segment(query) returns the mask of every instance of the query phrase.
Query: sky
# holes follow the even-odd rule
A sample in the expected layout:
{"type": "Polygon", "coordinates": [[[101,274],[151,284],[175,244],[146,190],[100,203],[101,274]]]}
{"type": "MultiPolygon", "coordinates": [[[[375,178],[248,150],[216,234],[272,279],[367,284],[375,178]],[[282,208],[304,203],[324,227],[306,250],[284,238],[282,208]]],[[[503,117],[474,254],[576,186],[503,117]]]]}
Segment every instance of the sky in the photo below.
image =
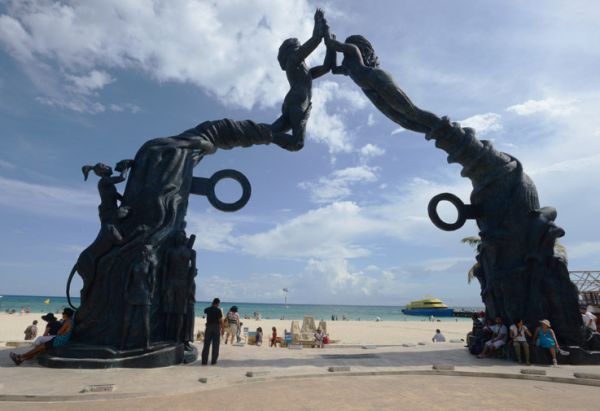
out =
{"type": "MultiPolygon", "coordinates": [[[[495,147],[520,159],[537,186],[542,206],[556,206],[571,270],[600,269],[597,211],[600,207],[600,126],[597,115],[600,108],[600,25],[600,3],[589,1],[366,1],[248,0],[194,1],[106,0],[101,1],[1,0],[0,5],[0,294],[64,295],[65,281],[79,253],[93,241],[98,231],[96,176],[84,182],[80,166],[100,162],[111,164],[133,156],[146,139],[175,135],[204,121],[226,118],[270,123],[278,117],[288,83],[276,60],[278,46],[289,36],[305,41],[311,36],[315,7],[322,7],[332,31],[340,38],[361,33],[372,42],[381,64],[418,106],[476,129],[478,137],[492,141],[495,147]]],[[[431,295],[457,306],[481,305],[478,283],[467,284],[467,272],[474,262],[474,250],[459,241],[478,232],[472,219],[454,233],[438,230],[427,218],[427,203],[437,193],[452,192],[468,203],[470,182],[460,177],[460,166],[447,164],[445,154],[419,134],[402,129],[378,112],[349,78],[329,74],[314,81],[312,108],[305,147],[300,152],[287,152],[274,145],[220,151],[202,160],[193,173],[204,178],[225,167],[242,171],[252,183],[252,197],[244,209],[230,214],[213,209],[204,197],[193,196],[188,207],[188,234],[195,233],[198,259],[197,298],[205,301],[217,296],[226,301],[282,303],[287,287],[289,303],[399,305],[431,295]]],[[[216,192],[227,201],[234,201],[241,190],[232,182],[222,182],[216,192]]],[[[322,63],[326,48],[322,43],[306,62],[311,66],[322,63]]],[[[456,213],[443,202],[439,212],[449,221],[456,213]]],[[[76,295],[81,283],[72,285],[76,295]]]]}

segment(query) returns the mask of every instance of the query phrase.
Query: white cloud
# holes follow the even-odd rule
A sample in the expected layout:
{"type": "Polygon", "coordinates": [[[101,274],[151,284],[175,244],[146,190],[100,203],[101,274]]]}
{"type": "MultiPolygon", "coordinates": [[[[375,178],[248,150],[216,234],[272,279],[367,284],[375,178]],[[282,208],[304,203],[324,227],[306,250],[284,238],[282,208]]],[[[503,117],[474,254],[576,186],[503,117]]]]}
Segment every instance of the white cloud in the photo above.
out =
{"type": "Polygon", "coordinates": [[[376,121],[374,116],[373,113],[369,113],[367,120],[367,124],[368,126],[372,126],[376,124],[376,121]]]}
{"type": "Polygon", "coordinates": [[[347,112],[351,112],[365,108],[367,104],[366,98],[360,93],[354,90],[341,87],[337,82],[327,80],[319,82],[317,86],[313,88],[312,109],[310,118],[307,127],[308,137],[313,140],[327,145],[331,154],[343,152],[350,152],[353,148],[351,140],[351,136],[345,125],[347,112]]]}
{"type": "MultiPolygon", "coordinates": [[[[350,201],[339,201],[304,213],[278,224],[274,227],[259,233],[242,235],[230,240],[241,252],[259,257],[281,258],[285,259],[310,258],[322,260],[357,258],[372,255],[374,244],[389,238],[410,242],[411,246],[439,244],[444,244],[447,238],[434,227],[427,216],[427,204],[434,195],[446,191],[452,192],[467,201],[470,190],[468,181],[459,179],[452,185],[441,185],[421,179],[415,179],[404,185],[400,194],[390,194],[376,203],[362,206],[350,201]]],[[[473,223],[468,222],[463,230],[470,235],[473,231],[473,223]]],[[[450,219],[440,211],[441,218],[450,219]]]]}
{"type": "Polygon", "coordinates": [[[94,102],[87,99],[70,95],[71,96],[55,97],[44,97],[40,96],[35,99],[40,103],[51,107],[64,108],[72,110],[81,113],[96,114],[101,113],[106,111],[106,107],[102,104],[98,102],[94,102]]]}
{"type": "Polygon", "coordinates": [[[99,203],[99,197],[87,191],[54,186],[29,183],[0,176],[0,192],[2,192],[2,196],[0,196],[0,205],[3,206],[39,214],[66,217],[72,217],[89,219],[94,217],[96,212],[96,207],[99,203]]]}
{"type": "Polygon", "coordinates": [[[395,129],[389,134],[393,135],[401,133],[406,131],[406,129],[402,127],[399,127],[395,129]]]}
{"type": "Polygon", "coordinates": [[[186,219],[188,223],[188,231],[197,235],[194,247],[198,249],[213,251],[228,251],[232,250],[231,242],[234,225],[231,221],[225,221],[216,218],[209,213],[200,214],[192,212],[188,212],[186,219]]]}
{"type": "Polygon", "coordinates": [[[328,176],[319,178],[318,182],[303,182],[298,185],[304,189],[309,190],[312,202],[323,203],[335,201],[352,195],[351,186],[358,183],[377,182],[376,168],[364,165],[337,170],[332,173],[328,176]]]}
{"type": "Polygon", "coordinates": [[[574,111],[577,100],[570,98],[564,98],[562,99],[549,97],[541,100],[529,100],[523,103],[510,106],[506,110],[522,116],[527,116],[538,113],[545,113],[556,116],[568,115],[574,111]]]}
{"type": "Polygon", "coordinates": [[[568,247],[567,251],[570,260],[581,258],[591,256],[596,256],[600,254],[600,241],[585,241],[572,246],[568,247]]]}
{"type": "MultiPolygon", "coordinates": [[[[199,2],[191,0],[175,0],[167,2],[154,2],[138,0],[109,0],[93,2],[35,0],[24,2],[14,0],[7,3],[7,15],[0,15],[0,41],[8,51],[25,66],[44,66],[47,71],[29,71],[32,76],[53,75],[59,83],[72,85],[73,81],[88,92],[107,82],[108,70],[128,68],[144,72],[158,81],[172,81],[193,84],[206,90],[227,104],[249,108],[255,105],[270,106],[280,103],[288,88],[285,76],[277,64],[276,55],[282,39],[294,36],[303,41],[309,38],[312,29],[314,8],[303,0],[281,2],[236,0],[213,2],[199,2]],[[67,73],[69,81],[59,77],[61,72],[67,73]]],[[[43,95],[44,98],[61,100],[59,95],[43,95]]],[[[72,108],[64,102],[56,105],[72,108]]]]}
{"type": "Polygon", "coordinates": [[[109,109],[112,111],[117,112],[121,112],[128,111],[133,114],[137,113],[141,111],[141,108],[137,105],[131,103],[117,104],[113,104],[115,103],[111,104],[110,103],[109,109]]]}
{"type": "Polygon", "coordinates": [[[86,75],[79,76],[73,75],[66,75],[66,77],[73,85],[76,92],[86,95],[92,94],[94,92],[115,81],[110,75],[110,74],[104,71],[92,70],[86,75]]]}
{"type": "Polygon", "coordinates": [[[376,145],[369,143],[368,143],[360,149],[360,155],[365,159],[384,155],[385,154],[385,150],[381,148],[376,145]]]}
{"type": "Polygon", "coordinates": [[[16,168],[16,165],[8,161],[0,159],[0,168],[11,169],[11,170],[16,168]]]}
{"type": "Polygon", "coordinates": [[[493,113],[487,113],[483,114],[478,114],[470,117],[459,122],[462,127],[469,127],[475,129],[479,136],[483,136],[489,133],[502,130],[501,117],[499,114],[493,113]]]}
{"type": "Polygon", "coordinates": [[[346,295],[349,290],[353,294],[357,294],[368,295],[371,293],[371,289],[375,282],[375,280],[365,275],[360,271],[354,271],[350,269],[348,261],[342,258],[334,258],[332,259],[322,260],[310,259],[306,268],[306,274],[320,279],[325,281],[329,287],[329,291],[333,294],[344,291],[346,295]]]}

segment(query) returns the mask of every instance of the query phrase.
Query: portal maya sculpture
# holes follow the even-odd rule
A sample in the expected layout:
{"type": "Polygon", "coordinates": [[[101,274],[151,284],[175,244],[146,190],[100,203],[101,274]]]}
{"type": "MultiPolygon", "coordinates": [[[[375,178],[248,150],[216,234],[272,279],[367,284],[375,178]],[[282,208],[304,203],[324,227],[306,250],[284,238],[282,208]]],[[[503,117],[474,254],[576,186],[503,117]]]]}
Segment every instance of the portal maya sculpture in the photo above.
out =
{"type": "Polygon", "coordinates": [[[473,187],[469,206],[447,192],[435,197],[428,208],[433,223],[445,230],[457,229],[469,218],[475,219],[482,239],[477,258],[480,268],[476,274],[481,286],[481,294],[488,316],[501,315],[507,322],[522,317],[532,326],[541,318],[550,318],[560,342],[575,345],[581,343],[577,290],[569,279],[565,261],[553,253],[554,242],[565,233],[555,225],[556,211],[551,208],[540,208],[535,186],[516,158],[493,149],[491,143],[476,138],[475,131],[417,107],[395,82],[391,75],[379,67],[379,61],[370,42],[362,36],[354,35],[341,42],[331,33],[322,11],[317,9],[312,37],[303,44],[292,38],[282,42],[277,58],[289,81],[290,89],[283,101],[281,116],[271,124],[226,119],[205,122],[176,136],[153,139],[142,145],[133,160],[123,160],[116,165],[117,177],[110,167],[101,163],[83,168],[85,179],[92,170],[98,177],[100,230],[96,239],[81,253],[71,273],[67,288],[68,295],[72,276],[78,273],[83,280],[80,306],[77,311],[72,342],[51,352],[39,360],[46,365],[58,367],[155,367],[195,360],[197,354],[189,342],[193,340],[196,255],[192,247],[195,236],[187,237],[185,218],[190,194],[205,195],[212,205],[224,211],[236,211],[243,207],[250,197],[250,182],[236,170],[223,170],[208,178],[193,177],[193,170],[203,157],[221,150],[274,143],[290,152],[303,148],[306,126],[311,110],[312,80],[330,72],[349,76],[361,89],[377,109],[394,122],[409,130],[422,133],[448,154],[448,162],[462,164],[461,175],[471,180],[473,187]],[[221,178],[233,178],[243,186],[243,196],[234,203],[224,203],[215,196],[214,187],[221,178]],[[452,202],[459,209],[459,221],[453,224],[442,221],[437,214],[436,205],[443,200],[452,202]],[[303,61],[324,40],[327,50],[323,64],[309,69],[303,61]],[[116,190],[116,185],[127,181],[122,195],[116,190]],[[344,54],[341,65],[337,64],[337,52],[344,54]]]}

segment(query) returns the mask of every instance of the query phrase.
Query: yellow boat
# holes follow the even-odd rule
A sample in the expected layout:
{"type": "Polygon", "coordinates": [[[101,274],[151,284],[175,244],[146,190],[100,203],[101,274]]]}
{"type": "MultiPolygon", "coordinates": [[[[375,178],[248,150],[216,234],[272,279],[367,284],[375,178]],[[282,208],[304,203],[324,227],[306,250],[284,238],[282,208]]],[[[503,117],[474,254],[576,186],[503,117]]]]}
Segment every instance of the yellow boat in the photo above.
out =
{"type": "Polygon", "coordinates": [[[453,309],[450,308],[439,299],[435,298],[427,298],[422,300],[418,300],[410,302],[402,312],[407,315],[433,316],[440,317],[446,317],[453,316],[453,309]]]}

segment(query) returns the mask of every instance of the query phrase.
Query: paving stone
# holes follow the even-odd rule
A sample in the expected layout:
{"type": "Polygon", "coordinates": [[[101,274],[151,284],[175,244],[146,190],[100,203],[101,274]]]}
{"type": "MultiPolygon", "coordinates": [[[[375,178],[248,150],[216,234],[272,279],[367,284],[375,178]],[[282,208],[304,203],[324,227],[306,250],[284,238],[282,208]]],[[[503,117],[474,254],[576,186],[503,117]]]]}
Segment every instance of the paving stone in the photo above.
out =
{"type": "Polygon", "coordinates": [[[435,370],[444,371],[454,371],[455,369],[454,365],[442,364],[435,364],[431,367],[435,370]]]}
{"type": "Polygon", "coordinates": [[[97,384],[93,385],[89,385],[81,391],[79,392],[81,393],[94,392],[94,393],[103,392],[110,392],[114,391],[115,387],[115,384],[97,384]]]}
{"type": "Polygon", "coordinates": [[[546,371],[545,370],[533,369],[521,369],[521,374],[530,375],[546,375],[546,371]]]}
{"type": "Polygon", "coordinates": [[[251,377],[249,378],[263,376],[270,374],[270,371],[262,370],[260,371],[249,371],[245,373],[246,377],[251,377]]]}
{"type": "Polygon", "coordinates": [[[576,372],[573,374],[575,378],[592,379],[600,380],[600,374],[596,373],[588,373],[576,372]]]}
{"type": "Polygon", "coordinates": [[[329,373],[330,372],[348,372],[352,369],[351,368],[350,366],[332,366],[328,368],[329,373]]]}

